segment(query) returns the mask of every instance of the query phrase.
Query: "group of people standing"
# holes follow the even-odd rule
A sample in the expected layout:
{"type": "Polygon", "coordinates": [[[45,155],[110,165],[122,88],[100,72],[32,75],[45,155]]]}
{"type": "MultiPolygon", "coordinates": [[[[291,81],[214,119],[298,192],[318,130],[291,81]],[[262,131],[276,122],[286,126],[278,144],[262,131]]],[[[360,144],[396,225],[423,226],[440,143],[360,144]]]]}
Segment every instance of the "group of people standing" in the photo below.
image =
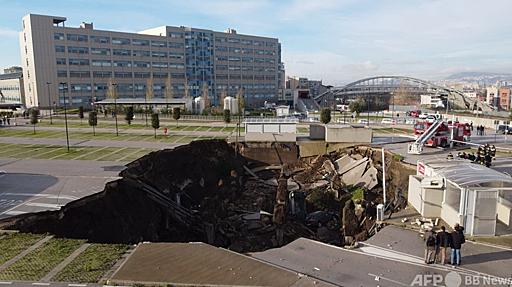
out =
{"type": "MultiPolygon", "coordinates": [[[[477,131],[477,135],[481,135],[481,136],[485,135],[485,127],[482,125],[480,125],[476,127],[477,131]]],[[[471,126],[472,128],[472,125],[471,126]]]]}
{"type": "Polygon", "coordinates": [[[426,233],[424,238],[426,243],[425,256],[425,263],[430,264],[438,262],[444,265],[447,261],[447,256],[448,248],[451,248],[450,264],[454,266],[460,266],[461,262],[461,253],[460,251],[462,246],[465,242],[464,232],[464,228],[458,224],[455,224],[453,232],[447,232],[445,227],[441,225],[441,230],[435,233],[433,229],[431,229],[426,233]]]}
{"type": "Polygon", "coordinates": [[[0,124],[4,123],[2,124],[4,125],[10,125],[10,118],[6,116],[4,116],[0,118],[0,124]]]}

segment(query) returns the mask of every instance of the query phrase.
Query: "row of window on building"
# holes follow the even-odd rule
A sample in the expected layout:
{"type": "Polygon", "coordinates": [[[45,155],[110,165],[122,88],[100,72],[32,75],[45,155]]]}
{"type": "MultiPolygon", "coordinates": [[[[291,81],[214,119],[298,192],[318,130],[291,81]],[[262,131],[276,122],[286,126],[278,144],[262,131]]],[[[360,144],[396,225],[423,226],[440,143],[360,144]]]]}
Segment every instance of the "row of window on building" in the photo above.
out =
{"type": "MultiPolygon", "coordinates": [[[[174,79],[185,79],[185,74],[172,73],[170,74],[166,72],[125,72],[121,71],[112,73],[111,71],[92,71],[92,78],[111,78],[112,76],[115,78],[151,78],[149,77],[158,78],[166,78],[170,76],[174,79]]],[[[240,80],[263,80],[272,81],[276,79],[275,75],[259,75],[247,74],[243,75],[237,74],[218,74],[214,77],[219,80],[225,80],[229,79],[240,80]]],[[[63,78],[67,78],[68,76],[71,78],[91,78],[91,71],[73,71],[61,70],[57,70],[57,76],[63,78]]],[[[192,77],[187,77],[188,79],[192,79],[192,77]]]]}
{"type": "MultiPolygon", "coordinates": [[[[71,54],[87,54],[108,56],[113,55],[120,56],[141,57],[169,58],[174,59],[183,59],[184,55],[181,53],[176,53],[161,51],[150,51],[138,50],[120,49],[100,48],[79,47],[69,46],[67,48],[67,52],[71,54]]],[[[218,56],[217,61],[247,62],[264,63],[275,64],[275,59],[269,58],[240,57],[233,56],[218,56]]],[[[55,45],[55,53],[66,53],[66,47],[61,45],[55,45]]],[[[209,55],[202,56],[200,55],[195,55],[197,60],[207,61],[211,59],[209,55]]]]}
{"type": "Polygon", "coordinates": [[[0,91],[18,91],[20,90],[20,86],[18,85],[7,85],[5,86],[0,86],[0,91]]]}
{"type": "MultiPolygon", "coordinates": [[[[87,54],[108,56],[113,55],[119,56],[148,57],[168,58],[179,59],[183,59],[185,54],[175,52],[155,51],[139,50],[121,49],[99,48],[95,48],[72,46],[67,46],[67,52],[73,54],[87,54]]],[[[66,47],[62,45],[55,45],[55,52],[60,53],[66,52],[66,47]]]]}
{"type": "Polygon", "coordinates": [[[275,64],[275,60],[274,59],[264,58],[243,57],[221,56],[218,56],[217,59],[217,61],[221,61],[238,62],[262,63],[275,64]]]}
{"type": "MultiPolygon", "coordinates": [[[[272,84],[244,84],[240,85],[217,85],[217,90],[239,89],[241,87],[247,90],[271,90],[276,88],[276,86],[272,84]]],[[[95,91],[108,91],[108,83],[94,83],[94,85],[81,83],[78,84],[70,84],[69,88],[71,92],[88,92],[92,91],[93,85],[95,91]]],[[[131,90],[138,91],[145,91],[147,88],[147,84],[143,83],[128,84],[124,83],[118,83],[116,88],[120,91],[127,91],[131,90]]],[[[153,91],[161,91],[165,90],[166,85],[162,84],[153,84],[153,91]]],[[[182,84],[172,84],[173,90],[184,90],[185,86],[182,84]]],[[[203,88],[197,85],[193,87],[193,85],[188,88],[199,90],[203,88]]],[[[59,87],[61,91],[66,89],[66,84],[59,87]]]]}
{"type": "Polygon", "coordinates": [[[138,61],[125,61],[117,60],[119,61],[103,60],[75,59],[71,58],[68,59],[63,58],[56,58],[56,65],[66,65],[66,63],[72,66],[85,66],[108,67],[131,67],[148,68],[152,67],[157,68],[165,68],[184,69],[186,65],[179,63],[158,62],[138,61]]]}
{"type": "Polygon", "coordinates": [[[274,56],[277,52],[274,50],[255,49],[249,48],[229,47],[225,46],[216,46],[215,50],[218,52],[228,52],[233,53],[248,54],[269,55],[274,56]]]}
{"type": "MultiPolygon", "coordinates": [[[[98,36],[92,36],[80,34],[75,34],[55,32],[54,37],[55,40],[65,40],[79,42],[90,42],[101,44],[129,45],[138,46],[168,47],[176,48],[174,45],[179,43],[156,40],[134,39],[120,37],[98,36]]],[[[269,47],[275,47],[277,43],[270,41],[256,40],[228,37],[215,37],[215,42],[257,46],[262,47],[264,46],[269,47]]],[[[168,37],[175,38],[192,38],[192,36],[177,32],[170,32],[168,37]]],[[[211,41],[210,37],[204,35],[198,40],[211,41]]],[[[178,48],[184,47],[182,46],[178,48]]]]}
{"type": "MultiPolygon", "coordinates": [[[[182,64],[177,63],[159,62],[137,61],[126,61],[116,60],[112,61],[108,60],[96,60],[82,59],[68,58],[70,59],[62,58],[56,58],[56,64],[58,65],[83,66],[110,67],[127,67],[150,68],[150,67],[157,68],[166,68],[183,69],[185,66],[182,64]]],[[[275,67],[250,66],[216,65],[216,70],[244,71],[271,72],[275,72],[275,67]]],[[[198,66],[213,67],[210,62],[197,62],[188,64],[191,66],[195,66],[196,63],[198,66]]]]}

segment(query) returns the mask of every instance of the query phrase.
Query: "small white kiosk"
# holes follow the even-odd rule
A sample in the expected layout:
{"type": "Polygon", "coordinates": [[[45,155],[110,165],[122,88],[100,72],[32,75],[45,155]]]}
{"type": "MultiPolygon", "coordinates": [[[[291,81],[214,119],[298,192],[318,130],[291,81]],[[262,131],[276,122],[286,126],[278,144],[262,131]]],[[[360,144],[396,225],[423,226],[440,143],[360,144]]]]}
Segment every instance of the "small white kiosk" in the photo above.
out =
{"type": "Polygon", "coordinates": [[[512,223],[512,177],[481,165],[459,160],[446,160],[431,162],[417,162],[417,174],[409,176],[408,201],[423,217],[440,217],[452,227],[456,222],[465,227],[465,232],[470,235],[479,236],[495,236],[497,220],[510,227],[512,223]]]}

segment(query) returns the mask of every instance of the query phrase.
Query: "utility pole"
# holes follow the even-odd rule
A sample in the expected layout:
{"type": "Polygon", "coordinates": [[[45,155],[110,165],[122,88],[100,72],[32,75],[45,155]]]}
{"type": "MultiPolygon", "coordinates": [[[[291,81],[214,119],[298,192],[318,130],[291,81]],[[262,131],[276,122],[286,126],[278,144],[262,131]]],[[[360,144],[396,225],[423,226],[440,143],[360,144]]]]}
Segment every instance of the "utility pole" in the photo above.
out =
{"type": "Polygon", "coordinates": [[[50,82],[46,82],[48,90],[48,100],[50,112],[50,123],[52,126],[52,106],[51,102],[50,87],[51,83],[50,82]]]}
{"type": "Polygon", "coordinates": [[[66,140],[67,145],[67,149],[68,153],[70,151],[69,142],[69,135],[67,117],[67,100],[66,95],[67,87],[67,83],[63,82],[61,82],[60,85],[63,86],[62,92],[63,92],[64,110],[65,122],[66,140]]]}

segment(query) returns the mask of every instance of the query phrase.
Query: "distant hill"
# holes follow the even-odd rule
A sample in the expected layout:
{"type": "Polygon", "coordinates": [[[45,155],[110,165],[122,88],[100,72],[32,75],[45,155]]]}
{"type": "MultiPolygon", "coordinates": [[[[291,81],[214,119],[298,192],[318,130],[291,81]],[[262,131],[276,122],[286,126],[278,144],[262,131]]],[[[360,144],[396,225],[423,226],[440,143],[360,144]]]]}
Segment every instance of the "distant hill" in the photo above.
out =
{"type": "Polygon", "coordinates": [[[469,82],[476,82],[488,84],[494,84],[498,81],[507,81],[512,82],[512,74],[504,73],[479,72],[478,72],[461,72],[450,75],[444,79],[448,80],[460,81],[469,82]]]}

